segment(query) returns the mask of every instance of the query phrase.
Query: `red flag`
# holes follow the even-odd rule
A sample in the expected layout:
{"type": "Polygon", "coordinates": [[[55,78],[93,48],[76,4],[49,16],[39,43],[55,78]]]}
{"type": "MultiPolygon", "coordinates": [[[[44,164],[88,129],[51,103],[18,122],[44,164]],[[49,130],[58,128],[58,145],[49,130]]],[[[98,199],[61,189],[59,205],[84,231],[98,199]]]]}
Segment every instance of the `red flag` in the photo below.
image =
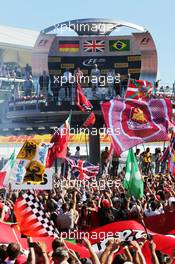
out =
{"type": "Polygon", "coordinates": [[[152,99],[147,102],[129,99],[115,99],[101,104],[103,115],[108,131],[108,133],[111,137],[114,150],[117,156],[118,155],[132,147],[142,143],[147,142],[163,141],[168,140],[168,130],[170,122],[171,116],[172,108],[170,100],[166,99],[152,99]]]}
{"type": "Polygon", "coordinates": [[[67,147],[69,138],[70,120],[71,117],[69,116],[67,120],[65,122],[54,134],[51,140],[51,143],[53,143],[53,145],[48,151],[48,153],[46,163],[46,167],[48,168],[52,167],[53,163],[54,162],[56,158],[66,158],[67,152],[67,147]]]}
{"type": "Polygon", "coordinates": [[[128,87],[126,91],[125,98],[132,99],[141,99],[143,100],[149,98],[153,89],[152,83],[149,82],[144,80],[130,80],[128,87]]]}
{"type": "Polygon", "coordinates": [[[175,235],[175,221],[174,223],[175,216],[175,212],[166,212],[166,213],[158,215],[146,217],[144,217],[144,221],[146,225],[149,229],[150,230],[157,233],[166,234],[171,234],[175,235]]]}
{"type": "MultiPolygon", "coordinates": [[[[107,240],[107,238],[113,237],[117,237],[122,241],[127,241],[138,240],[142,238],[146,235],[145,229],[142,224],[136,221],[132,220],[127,220],[125,221],[121,221],[112,223],[95,229],[91,231],[89,235],[91,244],[95,246],[97,244],[105,245],[105,240],[107,240]],[[100,235],[103,234],[103,236],[100,235]]],[[[148,234],[152,234],[153,240],[156,245],[156,249],[161,251],[166,254],[173,255],[173,251],[175,246],[175,238],[164,235],[154,233],[149,230],[147,230],[148,234]]]]}
{"type": "MultiPolygon", "coordinates": [[[[15,243],[19,243],[22,248],[28,250],[28,246],[27,239],[25,238],[21,238],[21,234],[17,225],[15,224],[9,224],[0,222],[0,235],[1,233],[0,239],[0,243],[3,244],[8,244],[13,242],[15,243]]],[[[66,247],[73,250],[79,254],[81,258],[89,258],[90,256],[88,249],[83,246],[82,244],[76,243],[75,244],[65,240],[66,247]]],[[[54,237],[51,237],[48,236],[44,237],[33,237],[33,242],[37,242],[41,241],[45,243],[47,246],[47,251],[50,252],[52,251],[52,243],[54,239],[54,237]]]]}
{"type": "Polygon", "coordinates": [[[96,119],[94,112],[92,111],[89,115],[88,117],[83,124],[83,127],[88,127],[92,125],[92,127],[95,123],[96,119]]]}
{"type": "Polygon", "coordinates": [[[82,89],[79,83],[78,83],[76,87],[76,104],[80,109],[80,110],[84,112],[87,111],[91,111],[93,107],[89,100],[87,98],[84,94],[82,89]]]}

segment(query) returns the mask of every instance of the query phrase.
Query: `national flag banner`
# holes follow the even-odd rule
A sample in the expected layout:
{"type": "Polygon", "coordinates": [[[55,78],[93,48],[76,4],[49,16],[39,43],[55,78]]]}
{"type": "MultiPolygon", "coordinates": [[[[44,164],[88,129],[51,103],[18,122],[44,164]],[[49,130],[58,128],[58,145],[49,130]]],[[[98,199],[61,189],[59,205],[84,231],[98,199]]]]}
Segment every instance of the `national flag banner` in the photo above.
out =
{"type": "Polygon", "coordinates": [[[64,41],[59,41],[59,52],[72,52],[74,53],[79,52],[80,48],[80,44],[79,41],[69,40],[62,40],[64,41]]]}
{"type": "Polygon", "coordinates": [[[55,236],[56,234],[56,229],[53,224],[48,215],[44,207],[38,199],[35,194],[30,193],[29,191],[28,193],[23,193],[16,201],[14,207],[14,212],[17,220],[18,226],[19,224],[21,234],[31,237],[55,236]]]}
{"type": "Polygon", "coordinates": [[[9,180],[11,176],[10,177],[10,173],[15,163],[15,150],[14,150],[9,159],[2,169],[1,168],[0,175],[0,187],[2,187],[2,188],[8,185],[9,180]]]}
{"type": "Polygon", "coordinates": [[[66,158],[67,152],[67,147],[70,135],[70,131],[71,113],[63,125],[55,132],[52,138],[50,143],[53,145],[49,148],[46,163],[46,167],[48,168],[52,167],[54,162],[56,159],[57,158],[66,158]]]}
{"type": "Polygon", "coordinates": [[[76,86],[76,104],[80,109],[80,110],[84,112],[85,111],[91,111],[93,107],[89,100],[88,100],[86,96],[85,96],[80,84],[78,83],[76,86]]]}
{"type": "Polygon", "coordinates": [[[122,39],[118,40],[109,40],[109,50],[112,52],[119,51],[117,52],[126,51],[130,51],[130,40],[122,39]]]}
{"type": "Polygon", "coordinates": [[[148,101],[141,101],[129,99],[116,98],[112,100],[101,104],[102,111],[105,123],[115,151],[116,155],[119,155],[123,152],[134,146],[141,144],[145,142],[155,142],[164,141],[168,140],[168,132],[169,126],[171,122],[172,112],[172,107],[170,99],[151,99],[148,101]]]}
{"type": "Polygon", "coordinates": [[[153,88],[152,83],[144,80],[130,80],[125,94],[125,98],[132,99],[141,99],[143,100],[149,98],[153,90],[153,88]]]}
{"type": "Polygon", "coordinates": [[[105,48],[105,41],[103,40],[86,40],[85,42],[84,40],[83,47],[83,51],[86,52],[92,53],[93,52],[104,52],[105,48]]]}
{"type": "Polygon", "coordinates": [[[133,149],[129,149],[127,158],[126,163],[126,170],[124,182],[124,187],[127,191],[129,196],[131,197],[133,196],[137,199],[142,198],[144,194],[144,184],[143,179],[139,170],[137,162],[133,149]]]}
{"type": "Polygon", "coordinates": [[[73,159],[67,158],[68,164],[70,165],[72,174],[73,174],[76,179],[81,180],[88,180],[92,178],[96,177],[99,171],[99,165],[94,165],[85,160],[84,161],[79,159],[73,159]]]}
{"type": "Polygon", "coordinates": [[[94,112],[92,111],[89,115],[88,117],[83,124],[83,128],[84,126],[85,128],[91,126],[93,126],[95,124],[96,118],[94,112]]]}
{"type": "Polygon", "coordinates": [[[15,159],[14,165],[12,169],[10,170],[9,175],[11,175],[10,177],[6,178],[6,181],[4,183],[5,186],[9,186],[10,183],[11,185],[13,190],[13,188],[14,184],[18,184],[20,185],[23,181],[24,178],[26,174],[26,169],[28,165],[30,162],[31,161],[20,159],[15,159]]]}

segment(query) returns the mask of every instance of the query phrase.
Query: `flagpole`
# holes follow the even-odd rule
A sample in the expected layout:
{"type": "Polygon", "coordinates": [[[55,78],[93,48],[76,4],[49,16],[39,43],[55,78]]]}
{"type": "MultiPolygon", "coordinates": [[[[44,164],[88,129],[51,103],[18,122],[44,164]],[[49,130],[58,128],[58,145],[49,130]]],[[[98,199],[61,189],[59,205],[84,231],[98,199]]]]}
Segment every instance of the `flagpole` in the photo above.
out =
{"type": "Polygon", "coordinates": [[[131,79],[131,75],[132,74],[128,73],[128,78],[127,87],[128,87],[131,79]]]}
{"type": "Polygon", "coordinates": [[[58,171],[58,159],[56,157],[55,162],[55,173],[59,172],[58,171]]]}
{"type": "MultiPolygon", "coordinates": [[[[133,203],[135,204],[137,211],[138,214],[141,221],[141,223],[143,226],[145,230],[146,236],[147,234],[147,239],[151,238],[150,237],[150,236],[147,229],[146,225],[140,212],[138,208],[138,207],[135,197],[131,195],[131,194],[128,182],[127,183],[128,187],[127,192],[129,193],[129,197],[132,197],[133,203]]],[[[141,203],[140,202],[140,206],[143,212],[143,208],[141,203]]]]}
{"type": "MultiPolygon", "coordinates": [[[[5,206],[7,199],[7,187],[5,188],[4,201],[3,206],[0,218],[1,222],[2,221],[4,220],[5,212],[5,206]]],[[[10,172],[9,181],[9,192],[10,194],[11,186],[11,174],[10,172]]],[[[15,153],[15,148],[13,152],[15,153]]],[[[12,155],[10,157],[14,154],[12,152],[12,155]]]]}
{"type": "MultiPolygon", "coordinates": [[[[129,195],[130,198],[131,196],[134,204],[135,204],[136,208],[137,211],[142,224],[145,230],[146,236],[147,234],[147,239],[151,238],[150,237],[149,232],[148,234],[147,228],[145,224],[144,220],[138,208],[138,207],[135,197],[132,195],[131,194],[129,185],[127,181],[126,180],[127,188],[128,186],[127,191],[129,195]]],[[[143,212],[143,210],[142,205],[140,202],[140,206],[143,212]]]]}
{"type": "Polygon", "coordinates": [[[142,144],[143,149],[145,152],[145,147],[143,143],[142,144]]]}
{"type": "Polygon", "coordinates": [[[85,133],[85,140],[86,148],[86,152],[87,160],[89,160],[88,146],[87,143],[86,130],[85,133]]]}
{"type": "MultiPolygon", "coordinates": [[[[111,153],[110,158],[108,164],[108,172],[110,172],[110,170],[112,166],[111,167],[114,153],[114,149],[113,147],[111,153]]],[[[116,175],[115,174],[115,176],[116,176],[116,175]]]]}
{"type": "Polygon", "coordinates": [[[20,242],[14,229],[14,227],[12,227],[12,230],[18,244],[20,245],[21,249],[23,248],[20,242]]]}
{"type": "MultiPolygon", "coordinates": [[[[125,93],[126,95],[127,89],[128,87],[131,79],[131,75],[132,74],[128,73],[128,78],[127,85],[125,93]]],[[[124,97],[125,97],[125,96],[124,95],[124,97]]]]}
{"type": "MultiPolygon", "coordinates": [[[[150,235],[149,234],[145,223],[143,217],[140,212],[138,208],[138,207],[135,197],[132,196],[133,201],[136,207],[137,212],[138,212],[139,217],[141,221],[141,223],[143,226],[145,230],[146,236],[147,234],[147,239],[149,240],[150,239],[150,235]]],[[[143,208],[141,203],[139,203],[140,206],[143,212],[143,208]]]]}
{"type": "MultiPolygon", "coordinates": [[[[66,169],[66,158],[64,159],[63,170],[63,176],[62,174],[63,178],[65,177],[66,169]]],[[[72,108],[69,113],[70,121],[72,117],[72,108]]],[[[69,132],[68,132],[70,135],[70,126],[69,128],[69,132]]],[[[67,156],[67,155],[66,154],[66,156],[67,156]]]]}

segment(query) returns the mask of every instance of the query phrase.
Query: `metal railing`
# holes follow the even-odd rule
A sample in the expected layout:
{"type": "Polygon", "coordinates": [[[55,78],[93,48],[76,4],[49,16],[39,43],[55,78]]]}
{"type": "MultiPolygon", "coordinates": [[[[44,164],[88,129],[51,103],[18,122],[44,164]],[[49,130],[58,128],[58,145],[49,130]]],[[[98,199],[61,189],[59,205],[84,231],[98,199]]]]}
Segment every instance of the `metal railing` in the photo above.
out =
{"type": "MultiPolygon", "coordinates": [[[[49,105],[49,103],[53,103],[57,105],[61,105],[67,101],[74,106],[76,99],[76,91],[75,86],[73,83],[70,89],[70,95],[67,99],[65,96],[65,87],[60,87],[58,96],[55,96],[53,91],[49,88],[46,95],[43,95],[39,88],[38,82],[34,82],[33,88],[30,95],[26,95],[21,85],[20,89],[16,88],[11,89],[11,92],[9,98],[9,111],[22,110],[27,110],[31,107],[33,109],[39,109],[39,104],[49,105]]],[[[85,88],[82,88],[85,95],[90,101],[99,101],[110,100],[118,95],[123,98],[126,90],[126,86],[119,85],[117,92],[113,86],[113,88],[106,86],[100,86],[95,89],[95,93],[93,92],[92,87],[89,86],[85,88]]],[[[160,97],[168,97],[172,100],[175,100],[175,89],[174,85],[166,84],[165,86],[161,85],[157,88],[154,88],[153,95],[160,97]]]]}

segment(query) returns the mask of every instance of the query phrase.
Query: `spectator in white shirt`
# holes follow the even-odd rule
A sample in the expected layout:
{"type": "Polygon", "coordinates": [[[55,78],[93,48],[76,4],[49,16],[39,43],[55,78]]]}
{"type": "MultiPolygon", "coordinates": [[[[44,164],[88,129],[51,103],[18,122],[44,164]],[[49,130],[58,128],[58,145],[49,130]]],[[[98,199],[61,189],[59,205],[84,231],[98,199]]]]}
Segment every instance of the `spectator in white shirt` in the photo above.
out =
{"type": "Polygon", "coordinates": [[[78,158],[80,157],[80,147],[78,145],[76,148],[75,157],[78,158]]]}
{"type": "Polygon", "coordinates": [[[152,201],[149,206],[149,208],[144,210],[144,212],[145,216],[149,217],[152,216],[159,215],[164,213],[163,207],[162,206],[158,206],[160,205],[155,201],[152,201]]]}

